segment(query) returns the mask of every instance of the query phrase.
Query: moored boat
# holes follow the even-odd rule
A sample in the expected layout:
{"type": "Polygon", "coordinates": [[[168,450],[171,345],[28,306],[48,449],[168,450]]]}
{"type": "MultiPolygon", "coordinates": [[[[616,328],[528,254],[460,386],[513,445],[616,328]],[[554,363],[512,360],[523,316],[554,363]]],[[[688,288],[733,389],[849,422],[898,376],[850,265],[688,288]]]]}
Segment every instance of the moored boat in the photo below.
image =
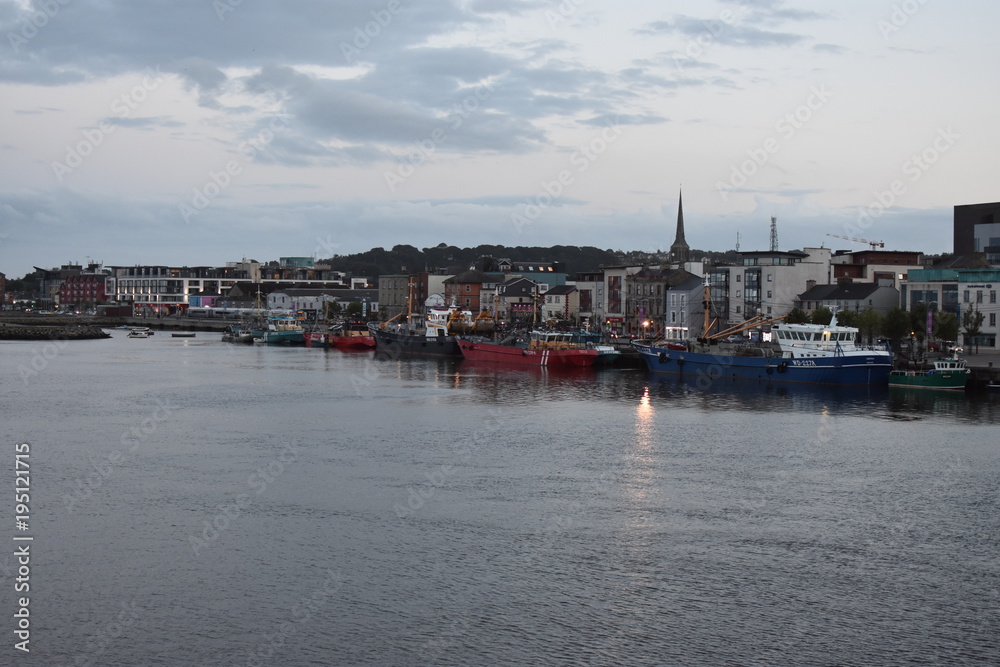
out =
{"type": "Polygon", "coordinates": [[[380,351],[392,356],[409,355],[449,356],[456,357],[461,355],[454,335],[448,335],[444,329],[418,329],[406,324],[387,323],[384,327],[378,323],[373,322],[368,324],[369,330],[376,343],[376,348],[380,351]]]}
{"type": "Polygon", "coordinates": [[[306,347],[331,347],[330,335],[325,332],[317,331],[309,331],[304,333],[304,340],[306,347]]]}
{"type": "Polygon", "coordinates": [[[358,322],[351,322],[331,327],[328,338],[331,345],[338,348],[368,348],[377,346],[375,338],[364,323],[358,322]]]}
{"type": "Polygon", "coordinates": [[[534,366],[593,366],[599,358],[598,351],[584,343],[573,343],[571,333],[557,332],[532,331],[528,340],[512,339],[496,342],[480,338],[458,336],[457,343],[463,357],[471,361],[534,366]]]}
{"type": "MultiPolygon", "coordinates": [[[[892,353],[887,347],[857,345],[858,329],[838,325],[835,313],[828,325],[778,323],[783,317],[771,319],[755,318],[743,324],[691,341],[633,341],[633,346],[643,358],[650,370],[656,372],[702,375],[710,381],[720,377],[809,383],[855,385],[886,384],[892,365],[892,353]],[[727,336],[764,324],[771,324],[772,343],[721,343],[727,336]]],[[[703,332],[711,331],[706,310],[703,332]]],[[[705,301],[710,304],[709,290],[706,284],[705,301]]]]}
{"type": "Polygon", "coordinates": [[[132,328],[127,337],[130,338],[147,338],[152,335],[151,331],[146,328],[132,328]]]}
{"type": "Polygon", "coordinates": [[[367,326],[380,355],[392,357],[407,356],[436,356],[457,357],[461,356],[456,337],[449,330],[450,309],[432,309],[430,314],[425,318],[417,315],[413,312],[413,297],[414,285],[410,282],[407,309],[384,323],[369,322],[367,326]],[[393,321],[405,315],[404,321],[399,322],[393,321]]]}
{"type": "Polygon", "coordinates": [[[894,370],[889,374],[888,381],[889,385],[895,387],[901,387],[931,389],[964,390],[971,375],[966,360],[957,358],[957,352],[951,359],[935,360],[932,368],[924,370],[894,370]]]}
{"type": "Polygon", "coordinates": [[[301,344],[305,342],[305,331],[299,320],[294,317],[281,315],[268,317],[264,329],[253,332],[253,338],[267,344],[301,344]]]}

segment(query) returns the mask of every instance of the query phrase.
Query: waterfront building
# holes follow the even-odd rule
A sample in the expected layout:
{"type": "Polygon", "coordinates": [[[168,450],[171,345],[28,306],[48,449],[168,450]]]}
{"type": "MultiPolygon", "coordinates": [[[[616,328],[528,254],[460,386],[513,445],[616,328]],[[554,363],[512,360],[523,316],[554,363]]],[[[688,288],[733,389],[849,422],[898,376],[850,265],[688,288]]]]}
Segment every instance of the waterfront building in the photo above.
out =
{"type": "Polygon", "coordinates": [[[546,322],[564,320],[576,320],[579,312],[579,291],[575,285],[564,284],[552,287],[542,295],[541,307],[542,311],[542,320],[546,322]]]}
{"type": "Polygon", "coordinates": [[[631,332],[627,323],[631,316],[634,320],[636,303],[627,299],[628,277],[641,271],[646,267],[640,266],[603,266],[604,300],[600,308],[604,315],[603,325],[605,334],[616,335],[625,335],[631,332]]]}
{"type": "Polygon", "coordinates": [[[537,299],[540,292],[540,285],[533,280],[521,277],[513,277],[496,287],[494,300],[497,319],[502,321],[513,320],[527,322],[533,319],[537,313],[537,299]]]}
{"type": "Polygon", "coordinates": [[[712,304],[712,318],[719,317],[716,331],[739,324],[760,314],[771,318],[786,314],[794,307],[799,295],[809,288],[810,284],[830,284],[831,252],[828,248],[806,248],[800,251],[756,251],[739,253],[736,265],[711,267],[707,274],[712,304]]]}
{"type": "Polygon", "coordinates": [[[329,305],[336,304],[340,311],[344,312],[351,303],[362,303],[362,317],[379,312],[379,293],[377,289],[353,289],[292,288],[272,291],[267,297],[267,309],[272,310],[285,310],[294,312],[310,320],[324,319],[329,305]]]}
{"type": "Polygon", "coordinates": [[[275,261],[265,265],[253,260],[245,260],[238,262],[229,262],[223,267],[198,267],[155,265],[141,265],[112,267],[115,280],[115,301],[132,306],[136,315],[163,315],[184,314],[191,305],[190,295],[217,294],[229,301],[255,299],[257,291],[265,295],[276,289],[309,288],[337,289],[348,287],[346,274],[323,267],[282,266],[275,261]]]}
{"type": "Polygon", "coordinates": [[[853,311],[859,312],[871,309],[883,316],[893,308],[900,306],[900,292],[894,287],[872,283],[862,283],[842,282],[844,283],[819,285],[811,283],[807,290],[798,296],[794,306],[810,313],[822,307],[835,312],[853,311]]]}
{"type": "Polygon", "coordinates": [[[114,280],[109,271],[96,263],[91,263],[86,268],[65,277],[59,284],[56,305],[63,309],[80,309],[95,310],[96,306],[107,302],[109,296],[114,294],[114,280]]]}
{"type": "Polygon", "coordinates": [[[685,340],[701,336],[703,325],[704,278],[696,275],[691,276],[677,283],[668,286],[666,292],[666,318],[663,326],[665,338],[672,340],[685,340]]]}
{"type": "Polygon", "coordinates": [[[977,253],[983,253],[992,267],[1000,267],[1000,202],[964,205],[955,205],[953,216],[953,249],[955,254],[967,256],[977,253]]]}
{"type": "Polygon", "coordinates": [[[920,268],[923,260],[923,254],[919,252],[901,251],[877,251],[871,250],[850,252],[838,250],[831,256],[832,281],[838,282],[845,278],[855,282],[866,282],[894,288],[899,290],[906,272],[911,268],[920,268]]]}
{"type": "MultiPolygon", "coordinates": [[[[40,308],[52,310],[62,306],[74,306],[78,303],[85,303],[83,299],[84,294],[94,296],[103,290],[105,298],[114,293],[114,277],[100,263],[89,263],[86,268],[77,263],[68,263],[57,268],[45,269],[36,266],[34,273],[38,280],[38,290],[37,297],[40,308]],[[82,274],[93,276],[93,278],[79,281],[74,280],[65,291],[61,288],[66,281],[82,274]],[[79,302],[73,300],[78,294],[81,298],[79,302]]],[[[87,305],[96,305],[96,298],[92,298],[87,305]]]]}
{"type": "MultiPolygon", "coordinates": [[[[978,344],[981,348],[997,349],[998,325],[1000,318],[1000,304],[997,299],[997,294],[1000,289],[1000,269],[918,269],[909,271],[901,292],[901,298],[904,309],[909,310],[921,303],[932,311],[941,310],[955,314],[961,333],[964,314],[969,311],[983,313],[983,319],[978,344]]],[[[975,341],[963,341],[961,343],[967,347],[975,341]]]]}
{"type": "Polygon", "coordinates": [[[577,274],[572,282],[577,287],[579,303],[578,316],[581,326],[585,325],[593,330],[603,331],[604,313],[604,275],[602,271],[577,274]]]}
{"type": "Polygon", "coordinates": [[[454,303],[463,309],[477,313],[484,307],[488,309],[492,307],[491,295],[495,293],[497,286],[503,284],[505,277],[503,273],[488,273],[475,269],[470,269],[444,280],[444,295],[446,304],[454,303]]]}

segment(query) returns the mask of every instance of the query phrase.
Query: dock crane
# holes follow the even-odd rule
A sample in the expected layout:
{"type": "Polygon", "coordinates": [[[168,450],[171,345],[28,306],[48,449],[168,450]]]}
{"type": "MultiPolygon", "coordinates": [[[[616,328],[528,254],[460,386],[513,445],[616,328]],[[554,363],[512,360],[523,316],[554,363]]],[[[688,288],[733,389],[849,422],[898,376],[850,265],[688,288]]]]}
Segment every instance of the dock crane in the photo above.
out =
{"type": "Polygon", "coordinates": [[[825,235],[855,242],[864,243],[870,245],[873,252],[877,247],[884,247],[884,243],[880,241],[873,241],[865,239],[843,236],[835,234],[827,234],[825,235]]]}

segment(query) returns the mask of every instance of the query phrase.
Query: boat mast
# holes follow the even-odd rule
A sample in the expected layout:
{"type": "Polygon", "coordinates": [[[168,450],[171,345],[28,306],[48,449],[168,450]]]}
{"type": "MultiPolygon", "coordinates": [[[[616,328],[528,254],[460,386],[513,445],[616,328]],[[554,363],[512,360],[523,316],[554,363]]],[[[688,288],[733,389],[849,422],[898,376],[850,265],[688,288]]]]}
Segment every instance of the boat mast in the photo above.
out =
{"type": "Polygon", "coordinates": [[[704,284],[703,305],[704,316],[703,319],[703,329],[702,338],[708,339],[709,331],[711,326],[710,321],[710,309],[711,305],[710,292],[710,284],[708,276],[706,275],[704,284]]]}

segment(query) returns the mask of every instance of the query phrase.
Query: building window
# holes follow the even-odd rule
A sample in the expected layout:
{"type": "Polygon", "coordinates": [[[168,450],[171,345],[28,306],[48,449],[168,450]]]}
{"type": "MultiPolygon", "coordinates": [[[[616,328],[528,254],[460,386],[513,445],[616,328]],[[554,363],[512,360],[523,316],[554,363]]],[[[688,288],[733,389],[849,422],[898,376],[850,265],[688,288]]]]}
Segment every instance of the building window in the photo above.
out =
{"type": "Polygon", "coordinates": [[[996,325],[996,313],[989,313],[989,326],[991,327],[995,327],[996,325]]]}
{"type": "Polygon", "coordinates": [[[735,314],[740,314],[741,312],[741,308],[740,306],[736,306],[735,312],[737,313],[735,314]]]}
{"type": "Polygon", "coordinates": [[[982,303],[983,301],[983,291],[981,290],[977,290],[976,295],[976,303],[982,303]]]}
{"type": "Polygon", "coordinates": [[[677,314],[675,311],[671,311],[671,323],[676,323],[677,319],[677,314]]]}
{"type": "Polygon", "coordinates": [[[968,303],[969,303],[970,299],[970,291],[968,290],[964,290],[963,293],[963,302],[968,303]]]}
{"type": "Polygon", "coordinates": [[[772,298],[772,291],[768,290],[770,291],[767,291],[767,298],[772,298]]]}
{"type": "Polygon", "coordinates": [[[767,274],[767,280],[768,282],[772,282],[773,280],[773,275],[771,274],[767,274]]]}
{"type": "Polygon", "coordinates": [[[772,308],[773,307],[769,306],[767,308],[767,314],[770,315],[772,314],[772,308]]]}
{"type": "Polygon", "coordinates": [[[996,291],[992,289],[989,293],[989,302],[992,303],[996,303],[996,291]]]}
{"type": "Polygon", "coordinates": [[[741,296],[741,290],[736,290],[735,295],[736,298],[740,298],[741,296]]]}
{"type": "Polygon", "coordinates": [[[736,276],[736,281],[737,283],[741,282],[741,276],[742,275],[738,274],[736,276]]]}

